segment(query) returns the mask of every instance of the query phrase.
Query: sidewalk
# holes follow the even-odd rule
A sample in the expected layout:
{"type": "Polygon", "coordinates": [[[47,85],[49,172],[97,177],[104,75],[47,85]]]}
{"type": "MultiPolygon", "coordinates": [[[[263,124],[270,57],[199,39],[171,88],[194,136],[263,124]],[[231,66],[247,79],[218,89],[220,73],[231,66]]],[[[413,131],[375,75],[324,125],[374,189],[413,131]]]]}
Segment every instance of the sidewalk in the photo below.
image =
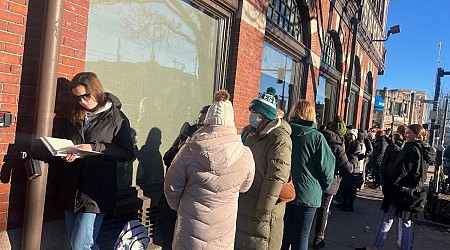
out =
{"type": "MultiPolygon", "coordinates": [[[[358,191],[357,198],[354,205],[354,213],[344,212],[332,206],[325,237],[325,249],[349,249],[366,246],[372,243],[376,227],[383,196],[380,189],[371,189],[366,186],[363,190],[358,191]]],[[[432,225],[438,225],[420,220],[424,216],[419,216],[419,220],[415,227],[415,233],[413,241],[413,249],[425,249],[442,250],[450,248],[450,227],[444,228],[432,225]]],[[[397,231],[397,223],[394,222],[383,249],[396,249],[397,231]]],[[[314,233],[314,224],[311,232],[310,243],[312,247],[312,240],[314,233]]],[[[434,171],[431,166],[428,173],[430,177],[434,171]]],[[[426,184],[428,185],[429,178],[426,184]]]]}

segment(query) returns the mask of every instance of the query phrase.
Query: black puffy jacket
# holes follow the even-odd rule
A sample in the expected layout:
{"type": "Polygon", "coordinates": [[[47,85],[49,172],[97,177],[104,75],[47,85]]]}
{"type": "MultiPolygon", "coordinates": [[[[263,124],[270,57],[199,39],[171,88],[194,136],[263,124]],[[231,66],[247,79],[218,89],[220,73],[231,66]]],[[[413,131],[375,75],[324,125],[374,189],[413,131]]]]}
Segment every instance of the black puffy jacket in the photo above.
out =
{"type": "Polygon", "coordinates": [[[64,209],[76,212],[81,211],[95,213],[110,213],[114,210],[116,196],[117,184],[117,163],[131,161],[134,157],[134,146],[129,121],[125,115],[120,111],[121,103],[118,98],[106,92],[107,99],[111,102],[112,106],[108,109],[95,115],[90,122],[86,125],[81,122],[74,124],[67,121],[65,128],[65,133],[62,137],[70,139],[76,144],[91,144],[93,149],[102,153],[102,155],[80,158],[71,163],[64,162],[61,169],[62,174],[60,198],[64,209]]]}
{"type": "Polygon", "coordinates": [[[402,149],[404,144],[404,140],[397,140],[396,142],[391,144],[387,146],[380,168],[380,172],[383,177],[385,187],[392,186],[395,180],[395,176],[396,172],[395,165],[396,160],[399,153],[402,149]]]}
{"type": "MultiPolygon", "coordinates": [[[[335,164],[335,175],[342,175],[345,173],[353,173],[354,169],[358,166],[358,159],[355,157],[351,159],[348,158],[345,151],[344,144],[339,136],[335,133],[327,130],[320,131],[324,136],[332,152],[336,159],[335,164]]],[[[325,192],[327,193],[335,195],[339,187],[339,182],[333,180],[332,186],[325,192]]]]}

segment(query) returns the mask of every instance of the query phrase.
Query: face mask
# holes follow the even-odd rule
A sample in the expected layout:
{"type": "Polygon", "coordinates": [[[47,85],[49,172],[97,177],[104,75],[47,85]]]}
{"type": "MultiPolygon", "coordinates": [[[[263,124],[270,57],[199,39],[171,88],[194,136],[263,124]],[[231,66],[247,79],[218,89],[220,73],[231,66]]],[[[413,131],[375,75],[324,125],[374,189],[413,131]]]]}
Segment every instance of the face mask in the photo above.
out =
{"type": "Polygon", "coordinates": [[[251,126],[255,128],[258,128],[262,120],[259,116],[259,115],[255,113],[251,113],[249,117],[249,121],[250,125],[251,126]]]}

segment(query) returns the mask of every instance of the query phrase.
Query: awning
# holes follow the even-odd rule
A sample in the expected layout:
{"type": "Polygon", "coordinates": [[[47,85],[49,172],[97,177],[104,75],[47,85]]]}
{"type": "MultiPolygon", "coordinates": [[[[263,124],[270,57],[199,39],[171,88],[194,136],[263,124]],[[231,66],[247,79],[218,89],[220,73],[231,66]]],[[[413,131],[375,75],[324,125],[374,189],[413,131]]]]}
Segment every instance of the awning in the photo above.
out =
{"type": "Polygon", "coordinates": [[[380,97],[377,93],[375,96],[374,111],[383,111],[385,107],[385,102],[382,97],[380,97]]]}

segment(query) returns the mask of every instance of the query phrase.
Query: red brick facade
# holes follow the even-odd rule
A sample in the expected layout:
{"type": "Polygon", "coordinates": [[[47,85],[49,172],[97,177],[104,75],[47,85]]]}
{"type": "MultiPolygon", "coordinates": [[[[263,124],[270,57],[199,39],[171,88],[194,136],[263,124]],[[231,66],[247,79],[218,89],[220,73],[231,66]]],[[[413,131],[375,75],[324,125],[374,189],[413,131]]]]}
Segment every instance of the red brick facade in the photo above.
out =
{"type": "MultiPolygon", "coordinates": [[[[44,1],[12,0],[0,0],[0,109],[10,111],[17,116],[17,123],[9,128],[0,128],[0,158],[1,162],[0,205],[0,230],[21,227],[25,202],[26,180],[20,153],[29,149],[35,118],[34,110],[39,64],[41,33],[44,17],[44,1]]],[[[232,95],[234,104],[236,124],[239,130],[248,123],[248,104],[258,94],[265,36],[264,32],[242,19],[238,18],[234,23],[230,52],[229,77],[227,85],[232,95]]],[[[316,59],[320,59],[322,43],[327,30],[335,30],[339,36],[343,54],[343,64],[338,106],[339,114],[344,114],[345,91],[346,87],[343,83],[347,76],[350,59],[352,34],[347,24],[335,8],[330,12],[330,1],[307,1],[317,4],[309,7],[311,24],[318,24],[311,28],[311,41],[310,50],[313,54],[307,68],[306,99],[314,104],[319,74],[319,65],[316,59]],[[337,31],[332,27],[338,27],[337,31]]],[[[58,73],[58,77],[69,79],[76,73],[84,70],[85,62],[89,0],[65,0],[58,73]]],[[[361,84],[360,88],[364,89],[365,78],[368,72],[372,72],[375,91],[378,69],[358,43],[356,53],[361,62],[361,84]]],[[[269,1],[244,0],[264,15],[269,1]]],[[[47,203],[56,201],[56,191],[52,189],[50,176],[47,192],[47,203]]],[[[358,92],[357,114],[362,114],[362,98],[358,92]]],[[[55,211],[55,206],[46,206],[46,211],[55,211]]],[[[56,216],[49,213],[44,218],[51,219],[56,216]]],[[[58,91],[57,100],[62,97],[58,91]]],[[[368,120],[372,120],[372,112],[368,120]]],[[[355,124],[359,124],[360,116],[355,124]]]]}

